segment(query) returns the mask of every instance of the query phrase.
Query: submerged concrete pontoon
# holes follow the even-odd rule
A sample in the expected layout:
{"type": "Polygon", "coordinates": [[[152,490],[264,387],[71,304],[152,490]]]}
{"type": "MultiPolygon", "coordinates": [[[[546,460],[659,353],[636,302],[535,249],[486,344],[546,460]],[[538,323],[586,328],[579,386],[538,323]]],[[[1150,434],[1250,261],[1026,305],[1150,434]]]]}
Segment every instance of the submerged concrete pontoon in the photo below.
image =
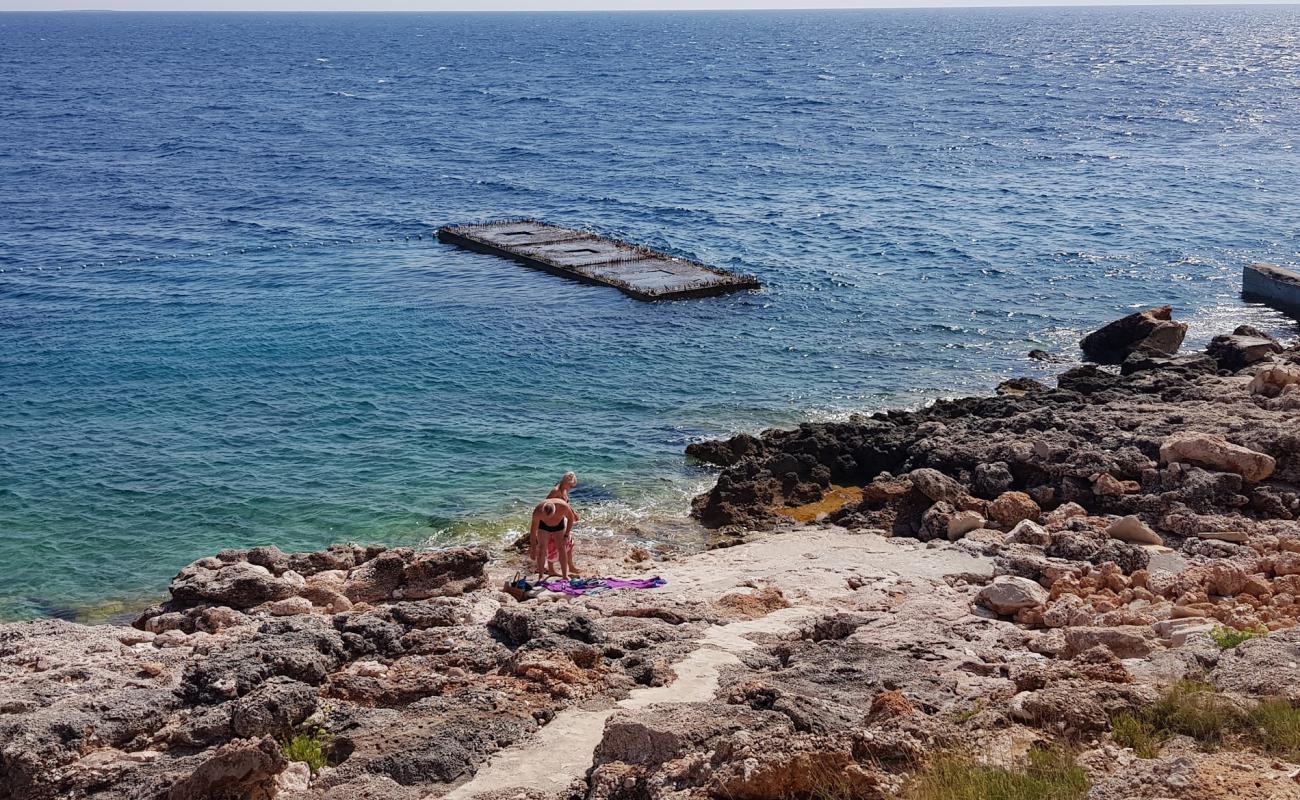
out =
{"type": "Polygon", "coordinates": [[[1264,263],[1248,264],[1244,269],[1242,293],[1244,299],[1264,303],[1288,314],[1300,318],[1300,273],[1264,263]]]}
{"type": "Polygon", "coordinates": [[[760,288],[754,276],[738,274],[592,233],[530,220],[516,220],[442,227],[437,232],[439,240],[465,248],[511,259],[541,270],[590,283],[612,286],[639,300],[678,299],[714,295],[740,290],[760,288]]]}

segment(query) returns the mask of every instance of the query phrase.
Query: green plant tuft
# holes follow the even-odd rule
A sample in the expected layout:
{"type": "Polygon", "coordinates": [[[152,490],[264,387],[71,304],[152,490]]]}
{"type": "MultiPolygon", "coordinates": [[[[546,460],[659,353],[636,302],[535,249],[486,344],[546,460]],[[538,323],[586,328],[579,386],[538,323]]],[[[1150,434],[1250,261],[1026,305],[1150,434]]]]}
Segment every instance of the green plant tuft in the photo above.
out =
{"type": "Polygon", "coordinates": [[[1231,701],[1219,694],[1213,685],[1196,681],[1182,680],[1167,689],[1156,703],[1144,711],[1142,718],[1159,731],[1189,736],[1207,748],[1215,747],[1222,742],[1224,735],[1239,727],[1242,717],[1241,709],[1231,701]]]}
{"type": "Polygon", "coordinates": [[[282,752],[287,760],[306,763],[314,774],[326,765],[332,742],[332,735],[323,727],[316,726],[297,733],[282,743],[282,752]]]}
{"type": "Polygon", "coordinates": [[[1089,788],[1087,776],[1068,754],[1057,750],[1034,750],[1029,755],[1029,764],[1024,769],[1014,770],[978,764],[966,757],[951,755],[936,756],[909,784],[905,796],[909,800],[1084,800],[1089,788]]]}
{"type": "Polygon", "coordinates": [[[1246,641],[1268,635],[1268,629],[1262,626],[1238,630],[1229,626],[1217,625],[1209,632],[1209,636],[1222,651],[1234,648],[1246,641]]]}
{"type": "Polygon", "coordinates": [[[1262,700],[1247,716],[1249,734],[1262,750],[1273,755],[1285,757],[1292,760],[1300,758],[1300,710],[1293,707],[1290,701],[1281,697],[1262,700]]]}
{"type": "Polygon", "coordinates": [[[1118,744],[1131,748],[1142,758],[1155,758],[1164,742],[1173,735],[1187,735],[1207,749],[1220,746],[1229,738],[1241,746],[1253,747],[1263,752],[1291,759],[1300,759],[1300,711],[1285,697],[1264,698],[1249,712],[1219,693],[1213,685],[1192,681],[1180,681],[1164,691],[1155,704],[1134,714],[1121,714],[1111,718],[1112,738],[1118,744]]]}
{"type": "Polygon", "coordinates": [[[1119,745],[1131,748],[1140,758],[1149,759],[1158,757],[1162,744],[1167,735],[1146,720],[1126,713],[1116,716],[1112,721],[1112,738],[1119,745]]]}

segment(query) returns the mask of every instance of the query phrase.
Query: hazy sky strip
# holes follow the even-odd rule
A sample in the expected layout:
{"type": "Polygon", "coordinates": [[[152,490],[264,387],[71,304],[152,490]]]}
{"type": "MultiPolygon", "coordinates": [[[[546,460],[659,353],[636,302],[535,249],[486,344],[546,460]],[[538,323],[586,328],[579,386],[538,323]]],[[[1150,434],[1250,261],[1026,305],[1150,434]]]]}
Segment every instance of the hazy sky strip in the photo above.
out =
{"type": "Polygon", "coordinates": [[[803,4],[792,0],[0,0],[0,11],[51,11],[97,9],[130,11],[513,11],[675,10],[862,8],[981,7],[988,6],[1099,5],[1293,5],[1295,1],[1237,3],[1220,0],[1171,0],[1167,3],[1156,0],[1135,3],[1124,0],[963,0],[817,0],[803,4]]]}

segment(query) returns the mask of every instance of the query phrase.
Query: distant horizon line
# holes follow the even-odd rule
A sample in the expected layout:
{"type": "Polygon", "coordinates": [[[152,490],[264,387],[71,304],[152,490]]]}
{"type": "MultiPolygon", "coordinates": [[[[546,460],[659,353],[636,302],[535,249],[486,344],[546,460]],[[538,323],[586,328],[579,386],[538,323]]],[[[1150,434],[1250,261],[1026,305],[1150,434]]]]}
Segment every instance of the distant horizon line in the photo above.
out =
{"type": "Polygon", "coordinates": [[[886,3],[805,8],[793,6],[727,6],[692,8],[670,6],[639,8],[616,7],[600,8],[455,8],[433,9],[336,9],[315,10],[295,9],[225,9],[215,8],[181,9],[80,8],[64,9],[20,8],[0,9],[0,14],[288,14],[571,14],[594,13],[700,13],[758,11],[779,12],[822,12],[839,11],[1004,9],[1027,10],[1051,8],[1072,8],[1213,7],[1234,8],[1253,7],[1300,6],[1299,0],[1251,0],[1247,2],[1226,2],[1219,0],[1086,0],[1079,2],[1064,0],[1018,4],[1002,2],[951,2],[944,0],[929,2],[905,4],[886,3]]]}

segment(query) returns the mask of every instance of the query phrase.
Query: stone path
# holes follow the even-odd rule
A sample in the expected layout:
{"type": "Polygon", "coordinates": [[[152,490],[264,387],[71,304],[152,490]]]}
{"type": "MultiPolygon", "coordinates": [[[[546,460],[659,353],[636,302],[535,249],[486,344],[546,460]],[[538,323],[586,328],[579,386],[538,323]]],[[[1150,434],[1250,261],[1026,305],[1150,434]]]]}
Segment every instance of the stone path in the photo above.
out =
{"type": "MultiPolygon", "coordinates": [[[[465,800],[483,794],[495,794],[514,789],[525,790],[560,791],[576,779],[584,777],[592,762],[595,749],[601,739],[606,721],[616,710],[588,711],[565,709],[526,743],[502,750],[468,782],[442,796],[443,800],[465,800]]],[[[617,703],[618,708],[633,709],[664,702],[698,702],[712,699],[718,687],[721,667],[739,662],[738,654],[756,646],[747,636],[756,633],[778,633],[790,631],[793,623],[816,612],[816,607],[793,607],[773,612],[759,619],[714,626],[706,631],[697,649],[672,667],[678,678],[670,685],[634,690],[629,697],[617,703]]]]}
{"type": "MultiPolygon", "coordinates": [[[[750,581],[758,580],[782,587],[798,605],[775,611],[759,619],[713,626],[703,634],[698,649],[672,666],[677,678],[671,685],[634,690],[617,708],[641,708],[655,703],[708,701],[716,695],[721,667],[738,662],[738,654],[757,646],[747,637],[757,633],[790,632],[798,621],[828,609],[828,603],[851,592],[845,579],[930,578],[967,571],[989,571],[989,562],[955,550],[907,546],[874,535],[850,534],[838,528],[770,538],[763,543],[702,553],[663,572],[670,584],[656,593],[678,599],[714,599],[750,581]]],[[[607,720],[617,709],[587,711],[571,708],[562,711],[531,739],[500,751],[467,782],[442,795],[430,794],[424,800],[464,800],[485,795],[508,798],[514,790],[552,793],[563,789],[590,769],[607,720]]]]}

